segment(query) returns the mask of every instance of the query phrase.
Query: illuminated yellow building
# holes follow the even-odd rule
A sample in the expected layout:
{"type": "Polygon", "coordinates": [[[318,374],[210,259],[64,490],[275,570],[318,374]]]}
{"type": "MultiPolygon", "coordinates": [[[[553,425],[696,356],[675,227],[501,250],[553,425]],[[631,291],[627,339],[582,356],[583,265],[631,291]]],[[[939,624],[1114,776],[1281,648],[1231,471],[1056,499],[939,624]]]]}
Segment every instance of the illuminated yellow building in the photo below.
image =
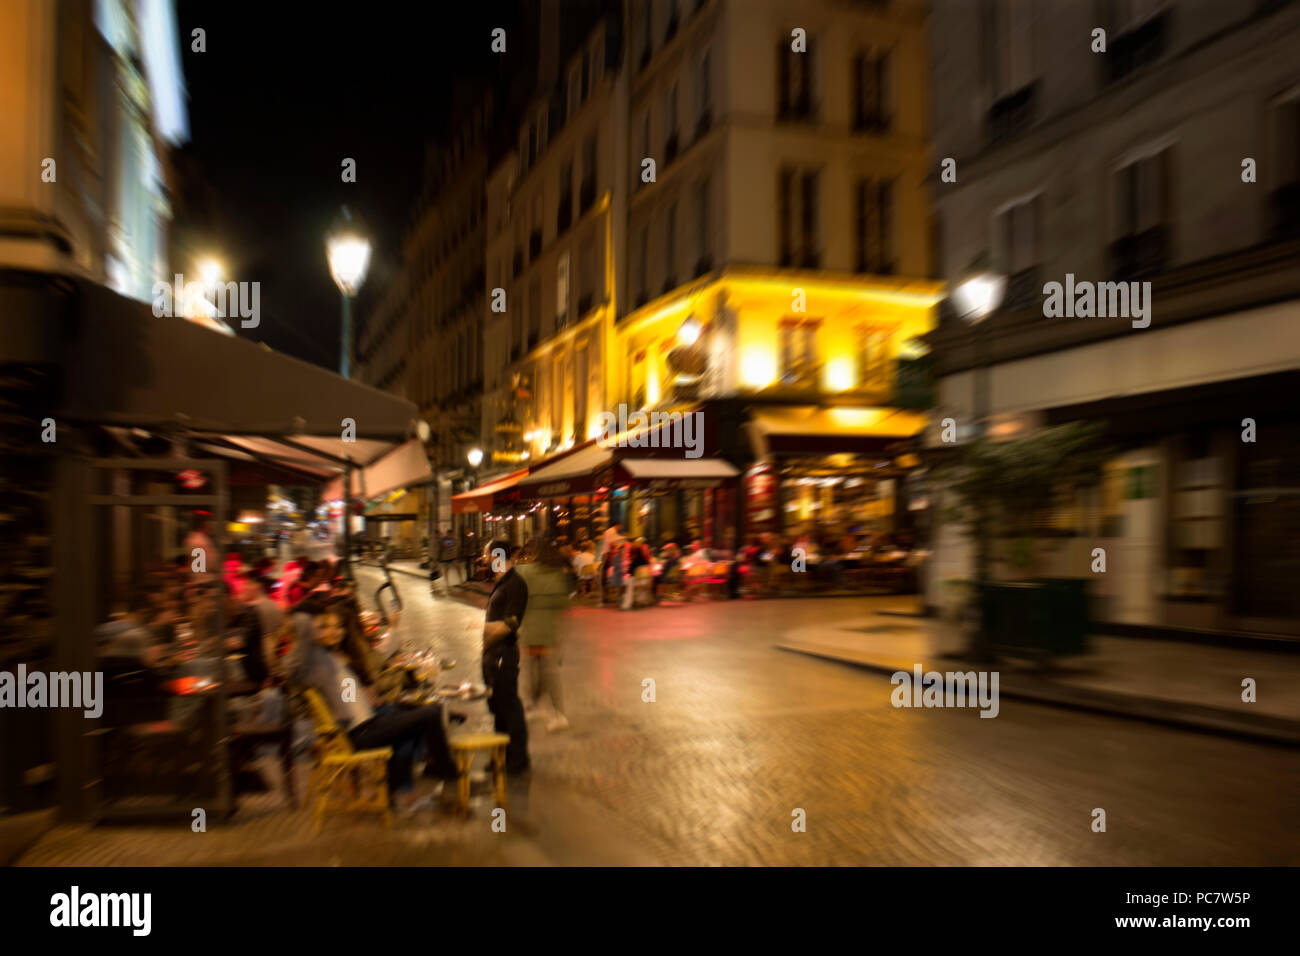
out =
{"type": "Polygon", "coordinates": [[[492,450],[494,475],[529,467],[475,506],[519,536],[537,532],[541,514],[585,513],[588,534],[613,519],[648,537],[695,535],[722,549],[753,533],[890,531],[908,506],[898,459],[903,444],[923,429],[924,395],[900,398],[900,370],[921,372],[925,361],[917,338],[932,329],[941,288],[932,268],[924,4],[902,0],[888,4],[777,0],[627,1],[578,44],[564,65],[548,66],[548,23],[542,22],[538,97],[520,125],[517,150],[488,177],[488,293],[503,290],[505,310],[489,315],[485,343],[484,440],[492,450]],[[638,448],[628,442],[598,443],[601,416],[620,410],[699,411],[703,422],[703,449],[638,448]]]}
{"type": "Polygon", "coordinates": [[[858,4],[756,0],[663,4],[634,0],[627,7],[629,95],[628,303],[618,322],[618,400],[633,408],[695,408],[706,416],[706,457],[720,457],[743,469],[743,474],[694,496],[673,487],[643,489],[659,501],[642,502],[635,482],[628,490],[630,506],[616,509],[635,532],[699,534],[720,548],[756,533],[894,531],[910,499],[900,493],[899,448],[924,427],[925,388],[910,396],[899,370],[923,377],[924,355],[916,339],[933,328],[941,285],[933,279],[928,176],[926,15],[922,3],[858,4]],[[695,339],[685,372],[680,347],[695,339]]]}

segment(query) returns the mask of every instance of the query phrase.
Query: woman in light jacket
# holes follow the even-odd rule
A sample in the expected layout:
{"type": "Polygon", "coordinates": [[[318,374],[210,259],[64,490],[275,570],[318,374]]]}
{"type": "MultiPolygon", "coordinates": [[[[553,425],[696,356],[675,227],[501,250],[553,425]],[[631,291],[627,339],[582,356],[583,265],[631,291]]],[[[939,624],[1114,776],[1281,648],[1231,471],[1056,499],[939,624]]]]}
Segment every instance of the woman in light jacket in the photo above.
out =
{"type": "Polygon", "coordinates": [[[520,643],[526,655],[530,672],[531,707],[539,706],[544,691],[549,696],[553,712],[546,729],[553,732],[565,730],[570,726],[563,710],[562,690],[559,675],[562,615],[570,605],[570,595],[573,589],[568,561],[552,540],[547,539],[539,547],[534,560],[516,566],[528,589],[528,610],[519,630],[520,643]]]}

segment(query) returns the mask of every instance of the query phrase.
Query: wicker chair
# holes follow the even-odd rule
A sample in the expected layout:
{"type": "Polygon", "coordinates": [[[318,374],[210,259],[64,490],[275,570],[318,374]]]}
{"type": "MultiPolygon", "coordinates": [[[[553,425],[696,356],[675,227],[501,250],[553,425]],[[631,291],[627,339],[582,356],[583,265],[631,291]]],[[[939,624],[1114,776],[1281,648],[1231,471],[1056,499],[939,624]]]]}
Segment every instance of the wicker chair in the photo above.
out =
{"type": "Polygon", "coordinates": [[[355,751],[348,737],[336,723],[324,701],[315,689],[304,689],[302,695],[316,731],[316,738],[313,748],[314,761],[308,799],[313,807],[314,831],[320,833],[326,813],[371,812],[381,814],[387,827],[392,825],[387,778],[388,763],[392,756],[392,749],[387,747],[361,751],[355,751]]]}

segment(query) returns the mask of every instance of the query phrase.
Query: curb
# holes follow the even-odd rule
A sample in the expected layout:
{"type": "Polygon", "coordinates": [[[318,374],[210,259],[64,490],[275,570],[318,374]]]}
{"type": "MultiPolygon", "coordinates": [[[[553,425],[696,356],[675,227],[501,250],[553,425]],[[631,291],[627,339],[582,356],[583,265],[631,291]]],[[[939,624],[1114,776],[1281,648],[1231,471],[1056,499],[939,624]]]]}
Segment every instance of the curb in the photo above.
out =
{"type": "MultiPolygon", "coordinates": [[[[1292,748],[1300,748],[1300,721],[1268,716],[1244,717],[1236,711],[1125,694],[1073,687],[1044,678],[1038,687],[1019,686],[1014,682],[1000,682],[999,694],[1040,704],[1115,716],[1201,732],[1247,739],[1292,748]]],[[[899,670],[897,666],[846,658],[829,650],[821,650],[808,646],[777,644],[776,649],[834,662],[889,676],[899,670]]],[[[979,669],[952,660],[948,669],[979,669]]]]}

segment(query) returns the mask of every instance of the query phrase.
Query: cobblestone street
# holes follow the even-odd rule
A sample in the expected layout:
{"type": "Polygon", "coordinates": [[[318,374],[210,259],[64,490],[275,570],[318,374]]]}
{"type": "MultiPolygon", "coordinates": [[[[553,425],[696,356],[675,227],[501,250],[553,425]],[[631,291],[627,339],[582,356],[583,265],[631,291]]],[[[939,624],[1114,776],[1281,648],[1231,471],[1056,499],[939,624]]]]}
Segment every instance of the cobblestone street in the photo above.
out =
{"type": "MultiPolygon", "coordinates": [[[[1003,699],[997,719],[980,719],[976,710],[894,709],[887,677],[774,649],[785,632],[813,623],[887,621],[873,612],[900,604],[897,598],[858,599],[714,602],[624,612],[586,607],[571,611],[562,671],[572,730],[549,735],[544,720],[529,721],[534,770],[527,791],[511,793],[508,834],[494,834],[483,802],[468,823],[433,814],[399,822],[392,832],[370,822],[338,823],[313,839],[305,812],[289,813],[272,794],[247,800],[232,822],[198,838],[183,829],[58,827],[26,855],[28,864],[295,863],[385,864],[490,863],[1111,865],[1300,864],[1300,773],[1292,750],[1003,699]],[[1091,831],[1093,808],[1106,809],[1107,833],[1091,831]],[[806,811],[807,832],[792,832],[794,810],[806,811]],[[655,702],[643,702],[643,681],[654,680],[655,702]]],[[[464,598],[430,598],[423,581],[397,576],[405,607],[397,639],[428,643],[459,662],[452,676],[479,679],[477,646],[483,613],[464,598]]],[[[368,596],[378,584],[378,572],[363,568],[358,575],[368,596]]]]}

